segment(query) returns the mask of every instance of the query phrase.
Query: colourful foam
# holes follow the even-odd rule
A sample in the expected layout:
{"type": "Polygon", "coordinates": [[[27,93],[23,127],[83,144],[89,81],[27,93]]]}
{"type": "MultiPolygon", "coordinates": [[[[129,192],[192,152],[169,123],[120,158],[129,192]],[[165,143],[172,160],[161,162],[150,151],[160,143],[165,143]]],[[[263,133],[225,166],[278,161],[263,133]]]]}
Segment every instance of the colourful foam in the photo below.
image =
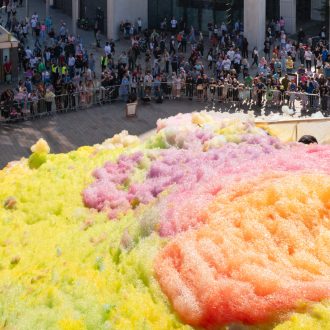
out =
{"type": "Polygon", "coordinates": [[[33,148],[30,159],[14,163],[0,173],[0,327],[20,329],[191,329],[190,324],[204,325],[209,328],[231,323],[258,324],[272,319],[279,329],[297,328],[322,329],[330,322],[330,306],[323,298],[328,298],[328,256],[330,237],[328,231],[329,146],[285,145],[254,125],[251,120],[243,121],[217,113],[203,113],[173,117],[159,122],[157,132],[144,143],[124,132],[95,147],[85,147],[68,154],[52,155],[46,142],[40,140],[33,148]],[[271,223],[279,229],[273,234],[271,223]],[[319,302],[313,306],[307,300],[319,302]]]}
{"type": "Polygon", "coordinates": [[[193,326],[216,326],[234,323],[256,324],[273,320],[278,314],[295,308],[303,301],[318,301],[330,297],[330,257],[328,253],[330,232],[330,175],[278,174],[258,178],[238,185],[230,192],[218,194],[216,202],[202,215],[206,224],[195,231],[190,231],[177,237],[164,248],[155,263],[155,269],[162,288],[183,320],[193,326]]]}

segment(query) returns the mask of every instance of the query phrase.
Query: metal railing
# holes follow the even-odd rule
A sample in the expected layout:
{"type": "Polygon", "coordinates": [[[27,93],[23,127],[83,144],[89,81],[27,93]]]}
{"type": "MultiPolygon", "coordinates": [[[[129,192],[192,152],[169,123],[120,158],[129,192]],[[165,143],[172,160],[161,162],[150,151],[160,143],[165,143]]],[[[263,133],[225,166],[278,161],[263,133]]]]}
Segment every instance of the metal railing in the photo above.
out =
{"type": "Polygon", "coordinates": [[[92,106],[102,105],[120,101],[127,103],[130,95],[135,95],[136,99],[142,102],[149,102],[153,100],[166,99],[183,99],[194,100],[198,102],[209,101],[222,103],[227,106],[240,108],[244,107],[252,109],[262,106],[266,108],[272,108],[278,111],[284,104],[297,111],[316,111],[321,110],[327,114],[330,110],[330,97],[317,94],[309,94],[301,92],[291,92],[274,89],[264,89],[260,90],[243,86],[223,85],[201,85],[169,82],[164,83],[155,83],[131,85],[122,87],[118,85],[107,87],[102,87],[91,89],[87,89],[71,93],[59,95],[47,99],[20,95],[11,100],[0,102],[0,123],[24,120],[32,120],[51,115],[74,111],[82,110],[92,106]]]}

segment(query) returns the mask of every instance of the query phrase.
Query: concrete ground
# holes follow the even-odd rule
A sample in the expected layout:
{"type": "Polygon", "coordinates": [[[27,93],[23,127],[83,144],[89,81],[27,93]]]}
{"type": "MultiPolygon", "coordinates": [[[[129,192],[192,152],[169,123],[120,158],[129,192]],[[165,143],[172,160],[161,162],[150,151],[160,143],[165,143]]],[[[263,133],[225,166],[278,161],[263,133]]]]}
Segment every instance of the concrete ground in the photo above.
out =
{"type": "Polygon", "coordinates": [[[67,152],[84,145],[91,145],[102,142],[106,139],[123,130],[128,130],[130,134],[137,135],[142,135],[155,128],[157,119],[169,117],[178,113],[186,113],[212,108],[212,103],[200,103],[182,100],[178,101],[174,100],[165,102],[162,104],[151,103],[147,105],[138,105],[138,117],[126,118],[125,113],[125,104],[121,103],[116,103],[106,106],[91,108],[74,112],[46,117],[33,121],[6,124],[0,126],[0,168],[6,165],[9,161],[18,160],[22,157],[28,157],[30,154],[30,147],[40,138],[44,138],[49,144],[53,153],[58,153],[67,152]]]}

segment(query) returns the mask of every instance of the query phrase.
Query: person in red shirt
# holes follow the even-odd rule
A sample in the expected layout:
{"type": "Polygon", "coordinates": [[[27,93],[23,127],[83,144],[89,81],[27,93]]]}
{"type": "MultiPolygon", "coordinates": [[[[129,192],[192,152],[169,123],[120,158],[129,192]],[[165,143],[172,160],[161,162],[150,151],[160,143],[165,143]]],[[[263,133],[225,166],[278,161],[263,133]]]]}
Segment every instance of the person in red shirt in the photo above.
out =
{"type": "Polygon", "coordinates": [[[5,81],[9,84],[10,84],[12,76],[12,64],[9,60],[7,56],[5,58],[5,62],[3,66],[3,68],[5,75],[5,81]]]}

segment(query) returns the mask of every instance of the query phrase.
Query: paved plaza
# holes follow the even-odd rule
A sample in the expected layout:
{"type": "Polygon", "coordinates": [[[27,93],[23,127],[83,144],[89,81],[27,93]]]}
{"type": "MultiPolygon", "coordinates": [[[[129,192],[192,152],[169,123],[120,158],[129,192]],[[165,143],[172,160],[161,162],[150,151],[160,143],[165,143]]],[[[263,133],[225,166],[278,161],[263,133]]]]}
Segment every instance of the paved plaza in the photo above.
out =
{"type": "Polygon", "coordinates": [[[10,161],[30,156],[30,147],[40,138],[44,138],[49,144],[53,153],[58,153],[67,152],[83,145],[90,145],[102,142],[106,139],[123,130],[128,130],[130,134],[141,135],[148,132],[156,127],[156,122],[158,118],[165,118],[180,112],[185,113],[193,111],[198,111],[205,108],[212,109],[212,103],[200,103],[185,101],[172,101],[161,104],[151,103],[147,105],[142,105],[138,106],[138,116],[131,118],[125,118],[125,105],[122,103],[115,103],[110,105],[99,107],[58,115],[37,120],[9,124],[0,126],[0,169],[10,161]]]}

